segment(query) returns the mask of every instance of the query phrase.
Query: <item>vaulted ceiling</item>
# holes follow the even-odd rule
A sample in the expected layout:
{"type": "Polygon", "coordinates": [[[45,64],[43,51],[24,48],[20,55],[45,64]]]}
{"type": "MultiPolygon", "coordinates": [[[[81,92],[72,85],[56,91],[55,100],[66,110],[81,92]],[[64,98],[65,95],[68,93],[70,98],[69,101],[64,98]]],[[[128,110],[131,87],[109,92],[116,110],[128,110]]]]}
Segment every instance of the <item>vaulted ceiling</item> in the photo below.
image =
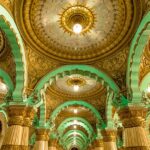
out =
{"type": "MultiPolygon", "coordinates": [[[[37,114],[34,121],[35,128],[44,125],[51,130],[50,137],[58,140],[64,149],[69,149],[74,146],[80,149],[85,148],[98,136],[98,130],[108,125],[109,119],[108,114],[110,111],[110,117],[114,115],[119,102],[115,94],[119,94],[127,100],[128,92],[126,82],[127,65],[131,42],[148,7],[148,2],[141,0],[101,0],[97,1],[93,0],[68,0],[70,1],[62,0],[11,0],[0,0],[0,4],[6,8],[13,18],[22,38],[25,51],[25,60],[27,68],[26,77],[27,81],[23,91],[23,96],[34,98],[34,102],[43,101],[37,105],[37,114]],[[74,33],[73,26],[79,22],[82,26],[82,31],[78,34],[74,33]],[[116,100],[108,111],[109,99],[116,100]],[[75,141],[69,134],[75,136],[75,141]]],[[[0,68],[6,72],[10,77],[14,86],[16,86],[16,64],[13,58],[11,43],[2,28],[0,31],[0,68]]],[[[150,71],[150,59],[149,42],[144,49],[145,49],[141,59],[139,84],[150,71]]],[[[34,138],[34,127],[31,131],[31,138],[34,138]]],[[[0,83],[5,83],[4,79],[0,77],[0,83]]],[[[0,98],[3,101],[4,94],[0,98]]],[[[113,123],[117,126],[118,124],[113,123]]]]}

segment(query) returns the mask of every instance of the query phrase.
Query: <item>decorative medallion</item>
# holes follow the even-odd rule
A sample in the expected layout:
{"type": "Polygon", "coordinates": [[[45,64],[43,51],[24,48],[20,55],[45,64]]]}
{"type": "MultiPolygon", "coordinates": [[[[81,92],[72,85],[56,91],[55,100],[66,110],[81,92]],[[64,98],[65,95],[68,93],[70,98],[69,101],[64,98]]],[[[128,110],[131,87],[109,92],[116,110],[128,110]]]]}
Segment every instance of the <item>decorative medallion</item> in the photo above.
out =
{"type": "Polygon", "coordinates": [[[74,75],[66,76],[62,78],[57,79],[56,83],[53,83],[52,85],[52,89],[56,90],[54,91],[59,91],[59,93],[63,93],[69,95],[75,96],[75,95],[79,96],[85,94],[87,93],[85,92],[89,92],[86,94],[92,95],[92,93],[96,93],[95,94],[99,91],[103,90],[103,86],[100,83],[93,79],[89,77],[78,74],[72,74],[74,75]]]}
{"type": "Polygon", "coordinates": [[[67,80],[67,84],[70,86],[75,86],[76,85],[80,87],[85,85],[86,84],[86,80],[80,77],[72,77],[74,78],[70,78],[67,80]]]}
{"type": "Polygon", "coordinates": [[[15,19],[19,26],[23,36],[27,43],[31,48],[41,52],[46,55],[60,62],[71,63],[91,63],[109,56],[110,57],[118,51],[121,51],[129,42],[133,35],[135,31],[142,16],[142,0],[137,1],[131,0],[97,0],[99,1],[91,0],[81,0],[79,4],[77,0],[72,0],[68,1],[64,0],[38,0],[15,0],[15,19]],[[74,31],[81,33],[82,34],[73,34],[74,31]],[[19,16],[17,12],[21,12],[19,16]]]}
{"type": "Polygon", "coordinates": [[[64,31],[69,33],[71,34],[75,34],[76,32],[75,32],[76,30],[75,29],[79,27],[79,31],[77,30],[77,33],[84,34],[87,32],[89,32],[94,26],[95,19],[95,15],[94,15],[93,11],[86,7],[81,5],[74,5],[76,6],[71,6],[66,9],[65,8],[62,14],[60,14],[60,25],[64,30],[64,31]],[[81,26],[81,30],[80,28],[81,26]]]}

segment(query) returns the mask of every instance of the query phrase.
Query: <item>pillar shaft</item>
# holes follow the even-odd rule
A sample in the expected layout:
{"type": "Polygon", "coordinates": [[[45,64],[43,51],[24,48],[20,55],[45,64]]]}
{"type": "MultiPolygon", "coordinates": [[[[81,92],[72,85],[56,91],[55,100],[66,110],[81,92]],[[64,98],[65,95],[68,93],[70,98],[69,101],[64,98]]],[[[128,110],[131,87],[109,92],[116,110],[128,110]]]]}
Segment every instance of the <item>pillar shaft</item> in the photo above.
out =
{"type": "Polygon", "coordinates": [[[9,126],[7,130],[6,134],[4,138],[3,143],[1,150],[27,150],[28,148],[29,129],[29,128],[32,122],[34,115],[34,111],[31,107],[19,106],[13,105],[15,106],[10,106],[7,108],[9,119],[9,123],[8,121],[9,126]]]}
{"type": "Polygon", "coordinates": [[[145,120],[147,109],[140,106],[130,106],[132,107],[127,107],[122,109],[118,111],[121,120],[124,127],[123,136],[125,150],[149,150],[149,146],[148,137],[147,133],[145,129],[145,120]]]}
{"type": "Polygon", "coordinates": [[[104,150],[117,150],[116,141],[116,132],[117,131],[108,129],[106,130],[101,131],[101,132],[103,136],[104,146],[104,150]]]}
{"type": "Polygon", "coordinates": [[[34,146],[34,150],[48,150],[48,146],[49,134],[49,130],[47,129],[37,129],[36,132],[36,141],[34,146]]]}
{"type": "Polygon", "coordinates": [[[57,139],[50,139],[48,143],[49,146],[47,147],[49,147],[48,150],[57,150],[57,139]]]}

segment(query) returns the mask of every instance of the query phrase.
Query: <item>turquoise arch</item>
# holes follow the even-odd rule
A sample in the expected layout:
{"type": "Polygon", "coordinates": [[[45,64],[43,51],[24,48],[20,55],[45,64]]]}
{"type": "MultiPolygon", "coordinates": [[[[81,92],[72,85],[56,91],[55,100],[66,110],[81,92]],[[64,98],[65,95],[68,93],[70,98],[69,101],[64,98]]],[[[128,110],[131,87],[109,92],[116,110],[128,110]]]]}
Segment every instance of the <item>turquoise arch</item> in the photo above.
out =
{"type": "Polygon", "coordinates": [[[98,121],[98,125],[102,127],[103,128],[107,127],[106,126],[104,122],[96,108],[94,107],[90,104],[84,101],[80,100],[75,100],[77,101],[73,100],[69,100],[71,101],[68,101],[60,105],[53,111],[51,116],[50,117],[49,121],[47,122],[52,123],[50,122],[54,123],[53,122],[59,113],[66,108],[70,106],[77,105],[82,106],[90,110],[98,121]]]}
{"type": "Polygon", "coordinates": [[[0,6],[0,27],[4,32],[10,44],[14,58],[14,59],[16,66],[16,84],[15,88],[13,92],[13,100],[16,101],[22,101],[22,94],[24,86],[26,86],[27,75],[26,70],[25,52],[23,42],[21,36],[17,27],[13,19],[7,10],[1,5],[0,6]]]}
{"type": "Polygon", "coordinates": [[[85,135],[86,134],[79,130],[69,130],[68,132],[64,134],[61,138],[62,140],[61,139],[62,143],[66,141],[69,137],[74,135],[74,132],[76,132],[76,135],[80,136],[80,138],[81,136],[83,140],[87,143],[88,143],[88,137],[85,135]]]}
{"type": "Polygon", "coordinates": [[[89,136],[89,138],[95,139],[93,138],[96,137],[96,136],[93,129],[91,125],[88,121],[83,118],[79,117],[71,117],[66,119],[59,125],[57,130],[60,137],[62,136],[66,128],[68,128],[70,126],[74,125],[74,120],[78,120],[77,121],[76,125],[79,125],[83,127],[87,132],[89,136]]]}
{"type": "MultiPolygon", "coordinates": [[[[35,92],[39,93],[38,98],[39,96],[40,101],[39,104],[36,105],[41,107],[40,115],[41,113],[40,124],[42,124],[44,126],[46,122],[46,113],[45,109],[46,105],[46,101],[43,99],[41,95],[43,95],[45,92],[48,86],[52,84],[52,82],[56,81],[58,77],[59,78],[61,78],[63,76],[73,74],[76,70],[80,75],[80,73],[86,76],[91,76],[89,77],[93,78],[102,84],[103,86],[108,87],[114,92],[114,97],[118,94],[120,90],[116,84],[108,75],[101,71],[91,66],[87,65],[82,65],[76,64],[78,65],[66,65],[59,68],[49,73],[40,80],[38,84],[37,84],[35,88],[35,92]]],[[[119,103],[118,103],[117,99],[114,98],[114,102],[112,101],[111,106],[113,102],[114,104],[115,102],[115,106],[117,107],[121,104],[119,103]]],[[[124,103],[124,99],[120,102],[124,103]]],[[[127,103],[126,104],[127,106],[127,103]]]]}
{"type": "MultiPolygon", "coordinates": [[[[81,137],[76,137],[77,144],[82,150],[85,146],[86,148],[86,144],[81,137]]],[[[74,138],[72,137],[70,137],[65,143],[65,148],[66,146],[69,150],[69,147],[73,145],[74,138]]]]}
{"type": "Polygon", "coordinates": [[[14,89],[14,86],[12,81],[10,77],[7,72],[3,71],[5,70],[0,69],[0,76],[8,87],[9,88],[9,92],[12,93],[14,89]]]}
{"type": "Polygon", "coordinates": [[[128,60],[127,73],[127,86],[131,95],[131,99],[133,104],[137,103],[141,103],[142,97],[142,92],[140,91],[139,84],[139,79],[140,67],[141,57],[144,49],[149,40],[150,30],[150,12],[148,12],[143,18],[135,35],[132,41],[130,48],[128,60]]]}

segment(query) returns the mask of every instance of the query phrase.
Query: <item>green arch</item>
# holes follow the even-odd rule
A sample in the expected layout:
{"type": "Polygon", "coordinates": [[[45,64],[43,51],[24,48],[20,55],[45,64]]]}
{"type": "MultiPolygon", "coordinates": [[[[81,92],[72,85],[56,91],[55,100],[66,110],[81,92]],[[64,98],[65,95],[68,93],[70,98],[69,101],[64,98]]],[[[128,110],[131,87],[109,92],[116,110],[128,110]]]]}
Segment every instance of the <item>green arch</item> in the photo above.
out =
{"type": "MultiPolygon", "coordinates": [[[[45,125],[46,119],[45,106],[46,108],[46,101],[42,98],[45,97],[40,95],[44,95],[45,92],[48,86],[52,84],[52,82],[57,80],[57,78],[60,78],[66,75],[70,75],[76,73],[76,74],[80,74],[85,76],[89,76],[90,78],[94,78],[96,81],[101,82],[102,85],[106,87],[110,87],[114,93],[115,97],[119,92],[120,91],[119,89],[115,82],[106,74],[103,72],[91,66],[87,65],[81,65],[77,64],[79,65],[66,65],[59,68],[53,71],[48,73],[47,75],[42,78],[36,86],[35,88],[35,92],[39,94],[38,95],[40,102],[36,105],[37,107],[39,106],[41,107],[40,112],[41,115],[40,122],[43,125],[45,125]]],[[[119,103],[118,103],[117,99],[114,99],[114,102],[117,107],[121,104],[119,103]],[[119,105],[116,105],[117,104],[119,105]]],[[[121,103],[123,102],[122,100],[121,103]]]]}
{"type": "Polygon", "coordinates": [[[88,143],[88,137],[85,135],[86,134],[79,130],[69,130],[68,132],[64,134],[61,138],[62,144],[66,141],[69,137],[74,135],[74,132],[76,132],[76,136],[77,135],[81,136],[86,143],[88,143]]]}
{"type": "Polygon", "coordinates": [[[9,75],[8,76],[8,72],[7,74],[4,70],[0,69],[0,77],[4,80],[5,84],[9,87],[9,92],[11,92],[12,93],[14,89],[14,86],[12,81],[9,75]]]}
{"type": "Polygon", "coordinates": [[[141,103],[142,95],[139,88],[139,78],[140,66],[141,58],[144,48],[148,42],[149,41],[150,29],[150,24],[149,26],[150,20],[150,12],[148,12],[144,17],[141,22],[139,27],[132,41],[130,48],[128,60],[127,73],[127,86],[129,89],[129,93],[131,93],[132,103],[141,103]]]}
{"type": "Polygon", "coordinates": [[[88,109],[94,114],[95,118],[97,118],[98,122],[98,125],[102,127],[103,128],[107,127],[106,126],[104,122],[96,108],[90,104],[86,102],[81,100],[76,100],[76,101],[74,100],[70,100],[72,101],[68,101],[60,105],[53,111],[51,116],[50,117],[49,121],[47,122],[52,123],[53,123],[55,119],[60,112],[67,107],[71,106],[76,105],[82,106],[88,109]]]}
{"type": "MultiPolygon", "coordinates": [[[[86,149],[83,147],[86,147],[86,144],[81,137],[76,137],[76,142],[79,148],[80,146],[80,149],[84,149],[82,148],[86,149]]],[[[73,145],[73,141],[74,139],[75,138],[71,137],[68,139],[67,140],[65,143],[65,147],[67,147],[69,149],[70,146],[73,145]]]]}
{"type": "Polygon", "coordinates": [[[76,125],[79,125],[83,127],[87,132],[89,136],[89,138],[95,139],[93,138],[96,137],[96,136],[93,129],[91,125],[88,121],[83,118],[79,117],[71,117],[66,119],[59,125],[57,130],[60,136],[60,138],[63,134],[66,128],[70,126],[74,125],[74,120],[78,120],[77,121],[76,125]]]}
{"type": "Polygon", "coordinates": [[[119,92],[119,89],[115,82],[107,75],[103,72],[91,66],[85,65],[67,65],[63,66],[49,73],[41,79],[39,83],[36,85],[35,90],[39,91],[45,87],[43,86],[47,83],[49,84],[51,83],[51,79],[55,80],[56,75],[57,77],[61,77],[63,72],[64,75],[70,75],[70,73],[75,73],[82,74],[86,76],[89,76],[89,72],[90,74],[91,72],[90,77],[95,79],[99,81],[100,83],[103,79],[104,83],[104,84],[108,85],[111,89],[113,89],[114,92],[119,92]],[[71,71],[73,72],[70,72],[71,71]]]}
{"type": "Polygon", "coordinates": [[[0,27],[4,32],[10,44],[14,58],[14,59],[16,66],[16,85],[13,94],[13,100],[16,101],[22,101],[22,93],[24,86],[25,85],[26,85],[27,74],[26,73],[26,68],[25,53],[22,39],[15,23],[13,19],[7,10],[1,5],[0,6],[0,27]]]}

